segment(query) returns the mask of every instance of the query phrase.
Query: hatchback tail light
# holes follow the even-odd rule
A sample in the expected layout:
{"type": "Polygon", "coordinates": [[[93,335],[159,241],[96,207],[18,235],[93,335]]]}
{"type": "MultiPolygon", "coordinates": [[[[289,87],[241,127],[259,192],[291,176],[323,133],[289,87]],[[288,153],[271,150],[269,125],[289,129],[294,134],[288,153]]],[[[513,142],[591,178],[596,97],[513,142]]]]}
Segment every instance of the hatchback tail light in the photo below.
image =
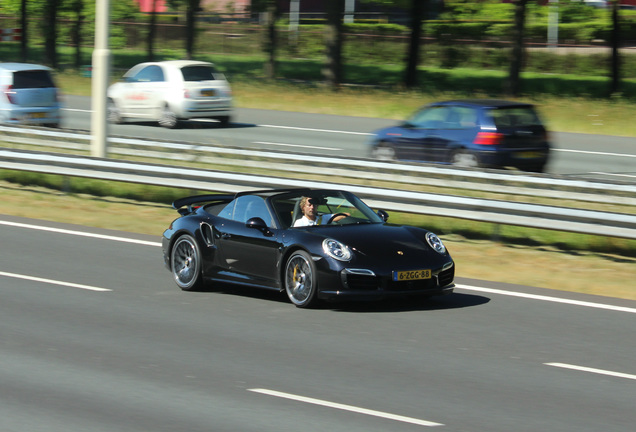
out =
{"type": "Polygon", "coordinates": [[[504,138],[504,135],[500,133],[492,132],[479,132],[474,140],[474,144],[487,145],[500,145],[504,138]]]}
{"type": "Polygon", "coordinates": [[[189,99],[191,95],[190,96],[190,91],[188,89],[184,89],[183,93],[183,97],[186,99],[189,99]]]}
{"type": "Polygon", "coordinates": [[[16,99],[15,101],[16,94],[13,90],[13,87],[10,85],[5,88],[4,92],[10,104],[16,104],[16,99]]]}

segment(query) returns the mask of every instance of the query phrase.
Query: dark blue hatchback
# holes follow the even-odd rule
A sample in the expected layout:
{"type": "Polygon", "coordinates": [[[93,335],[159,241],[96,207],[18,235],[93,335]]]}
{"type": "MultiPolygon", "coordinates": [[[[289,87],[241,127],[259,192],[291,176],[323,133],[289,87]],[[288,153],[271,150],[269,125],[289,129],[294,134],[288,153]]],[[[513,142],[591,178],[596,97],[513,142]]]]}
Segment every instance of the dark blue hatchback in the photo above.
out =
{"type": "Polygon", "coordinates": [[[514,168],[535,172],[543,172],[548,161],[550,149],[548,134],[535,109],[532,104],[498,100],[455,100],[432,103],[418,110],[407,120],[399,125],[375,131],[369,143],[371,157],[384,160],[401,160],[451,164],[466,167],[499,168],[514,168]]]}

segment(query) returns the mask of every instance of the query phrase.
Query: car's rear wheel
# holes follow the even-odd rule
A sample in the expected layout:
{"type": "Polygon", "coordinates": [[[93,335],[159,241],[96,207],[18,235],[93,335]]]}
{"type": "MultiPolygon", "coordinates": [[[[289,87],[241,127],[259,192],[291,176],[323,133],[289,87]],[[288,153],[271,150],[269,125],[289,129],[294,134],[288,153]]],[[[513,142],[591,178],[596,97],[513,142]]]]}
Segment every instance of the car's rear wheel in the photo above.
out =
{"type": "Polygon", "coordinates": [[[286,263],[284,277],[284,284],[286,292],[289,298],[294,305],[300,308],[307,308],[313,306],[317,303],[317,284],[315,266],[311,257],[308,253],[302,250],[299,250],[292,253],[286,263]]]}
{"type": "Polygon", "coordinates": [[[231,121],[231,117],[229,116],[220,116],[222,117],[218,117],[217,119],[222,127],[228,127],[231,121]]]}
{"type": "Polygon", "coordinates": [[[541,173],[545,172],[545,165],[535,165],[537,166],[532,166],[525,168],[525,171],[537,173],[541,173]]]}
{"type": "Polygon", "coordinates": [[[373,158],[380,160],[395,160],[397,159],[395,150],[390,144],[385,142],[381,142],[373,148],[371,154],[373,158]]]}
{"type": "Polygon", "coordinates": [[[191,235],[185,234],[177,239],[172,248],[170,256],[170,265],[173,276],[176,283],[182,290],[189,291],[197,290],[203,288],[203,279],[201,271],[201,254],[195,239],[191,235]]]}
{"type": "Polygon", "coordinates": [[[454,152],[451,158],[451,163],[457,166],[469,168],[476,168],[480,166],[479,160],[475,154],[466,150],[459,150],[454,152]]]}
{"type": "Polygon", "coordinates": [[[178,125],[178,120],[176,114],[172,111],[168,105],[165,105],[161,113],[161,115],[158,121],[159,125],[166,128],[171,129],[175,129],[178,125]]]}

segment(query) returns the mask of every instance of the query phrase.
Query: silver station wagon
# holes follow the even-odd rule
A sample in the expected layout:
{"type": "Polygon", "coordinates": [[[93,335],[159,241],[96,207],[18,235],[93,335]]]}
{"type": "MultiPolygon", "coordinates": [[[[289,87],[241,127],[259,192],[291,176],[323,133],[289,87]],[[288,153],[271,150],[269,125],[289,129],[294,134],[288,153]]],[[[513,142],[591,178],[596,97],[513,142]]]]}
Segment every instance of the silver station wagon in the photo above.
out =
{"type": "Polygon", "coordinates": [[[108,88],[108,119],[112,124],[134,119],[157,122],[162,126],[168,128],[176,128],[182,120],[199,119],[213,119],[219,121],[224,127],[230,123],[232,111],[232,99],[230,86],[225,77],[212,63],[200,61],[180,60],[147,62],[136,65],[123,75],[122,79],[108,88]]]}

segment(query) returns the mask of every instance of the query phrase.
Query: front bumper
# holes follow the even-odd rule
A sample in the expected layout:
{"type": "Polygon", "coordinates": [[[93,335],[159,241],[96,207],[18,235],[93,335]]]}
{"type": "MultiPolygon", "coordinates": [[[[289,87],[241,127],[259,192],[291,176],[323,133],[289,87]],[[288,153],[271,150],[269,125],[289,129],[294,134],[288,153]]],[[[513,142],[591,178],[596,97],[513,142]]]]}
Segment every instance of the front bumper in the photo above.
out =
{"type": "Polygon", "coordinates": [[[454,280],[455,266],[451,261],[439,269],[433,271],[431,279],[426,279],[401,282],[393,281],[389,275],[379,275],[368,269],[343,268],[335,277],[329,277],[328,283],[323,276],[320,284],[318,296],[323,299],[343,299],[347,298],[356,299],[379,299],[393,297],[416,296],[427,296],[446,295],[452,293],[454,289],[454,280]]]}

